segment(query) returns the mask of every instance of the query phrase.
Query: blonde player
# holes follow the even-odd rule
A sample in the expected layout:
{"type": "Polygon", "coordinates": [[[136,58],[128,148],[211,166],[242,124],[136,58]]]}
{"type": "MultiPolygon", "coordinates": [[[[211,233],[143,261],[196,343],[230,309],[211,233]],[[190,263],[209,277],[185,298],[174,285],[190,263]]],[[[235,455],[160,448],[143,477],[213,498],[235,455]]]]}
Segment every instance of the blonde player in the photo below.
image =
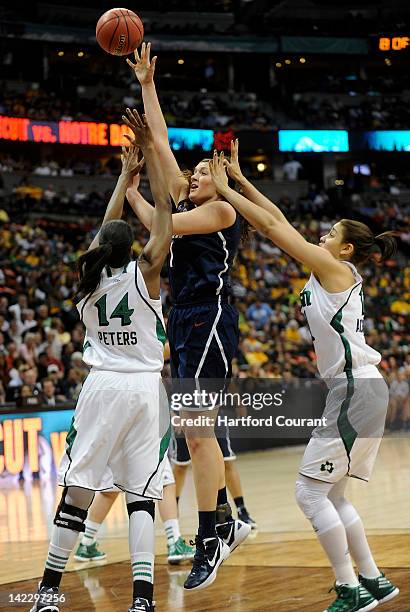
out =
{"type": "MultiPolygon", "coordinates": [[[[168,269],[171,293],[174,303],[168,318],[167,329],[170,348],[171,375],[176,384],[189,384],[192,389],[205,388],[211,378],[224,389],[232,374],[232,361],[237,352],[239,337],[238,314],[231,302],[231,285],[230,272],[241,239],[241,221],[233,208],[217,194],[209,172],[209,160],[202,160],[196,166],[190,180],[183,176],[172,151],[168,137],[167,127],[157,95],[154,80],[156,57],[150,59],[150,44],[142,43],[141,54],[135,51],[135,64],[127,59],[141,85],[145,112],[152,128],[154,141],[171,194],[177,208],[173,218],[173,235],[168,269]]],[[[224,461],[212,427],[202,428],[184,426],[184,430],[191,458],[198,508],[198,532],[195,539],[196,553],[191,571],[184,583],[184,589],[191,590],[206,588],[215,580],[220,565],[249,535],[251,527],[242,521],[233,519],[226,492],[224,461]]],[[[127,199],[142,223],[148,228],[151,223],[152,208],[135,188],[127,190],[127,199]]],[[[192,411],[197,411],[200,406],[188,407],[187,402],[181,408],[181,415],[186,424],[192,420],[192,411]]],[[[203,416],[209,421],[216,418],[216,411],[202,410],[203,416]]],[[[124,115],[123,120],[132,130],[132,123],[124,115]]]]}
{"type": "Polygon", "coordinates": [[[327,612],[365,612],[396,596],[399,591],[378,569],[369,547],[362,522],[356,510],[344,495],[349,476],[367,481],[371,474],[383,433],[388,401],[387,386],[377,368],[382,356],[367,344],[363,332],[364,313],[362,279],[356,268],[377,253],[380,261],[390,258],[395,250],[395,241],[389,232],[377,236],[363,223],[347,219],[335,223],[327,235],[322,237],[318,246],[308,243],[289,222],[278,208],[254,188],[242,175],[238,161],[238,141],[231,145],[231,162],[215,153],[210,168],[217,189],[255,228],[269,238],[279,247],[311,270],[311,275],[301,294],[302,308],[311,330],[320,375],[325,379],[329,389],[324,414],[327,424],[315,430],[303,457],[296,486],[296,499],[305,516],[310,520],[322,546],[329,558],[336,577],[336,600],[327,608],[327,612]],[[229,188],[226,183],[226,171],[241,187],[243,196],[229,188]],[[350,553],[358,567],[359,578],[355,575],[350,553]]]}
{"type": "Polygon", "coordinates": [[[78,265],[80,281],[78,310],[86,328],[83,360],[92,368],[80,394],[59,472],[59,484],[65,487],[56,514],[44,573],[32,612],[55,612],[59,610],[59,585],[70,554],[84,525],[95,491],[117,487],[125,491],[129,518],[129,539],[133,578],[133,602],[128,612],[152,612],[154,556],[154,499],[162,498],[162,479],[169,438],[169,417],[165,391],[162,386],[164,327],[159,293],[161,268],[169,250],[172,226],[170,201],[148,126],[134,110],[135,140],[144,153],[152,192],[156,205],[149,239],[137,263],[131,260],[133,237],[131,227],[120,219],[126,191],[134,174],[140,170],[137,147],[123,148],[123,168],[100,229],[87,252],[79,258],[78,265]]]}

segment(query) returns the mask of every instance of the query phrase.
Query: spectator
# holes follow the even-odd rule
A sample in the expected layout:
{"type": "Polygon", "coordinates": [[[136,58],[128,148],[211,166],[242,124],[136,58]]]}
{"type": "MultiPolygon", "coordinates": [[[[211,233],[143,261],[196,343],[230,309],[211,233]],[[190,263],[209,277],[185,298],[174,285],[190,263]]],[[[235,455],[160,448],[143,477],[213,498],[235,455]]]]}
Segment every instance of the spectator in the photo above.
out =
{"type": "Polygon", "coordinates": [[[254,322],[256,330],[261,330],[268,322],[273,313],[272,309],[267,303],[263,303],[259,300],[258,300],[248,308],[246,313],[249,320],[254,322]]]}
{"type": "Polygon", "coordinates": [[[49,378],[45,378],[42,382],[42,390],[44,403],[49,406],[53,406],[56,405],[57,399],[56,394],[56,390],[53,381],[49,378]]]}
{"type": "Polygon", "coordinates": [[[68,372],[66,379],[62,383],[62,387],[64,395],[67,399],[77,400],[80,393],[83,380],[82,377],[81,372],[75,368],[71,368],[68,372]]]}
{"type": "Polygon", "coordinates": [[[285,180],[293,181],[297,181],[300,176],[300,174],[303,168],[302,164],[291,156],[290,156],[289,160],[283,165],[283,172],[285,180]]]}
{"type": "Polygon", "coordinates": [[[56,395],[60,396],[65,398],[64,390],[63,387],[62,380],[64,376],[64,372],[58,368],[57,364],[50,364],[47,369],[47,378],[52,381],[55,388],[56,395]]]}
{"type": "Polygon", "coordinates": [[[16,399],[17,406],[21,407],[28,406],[40,406],[43,402],[43,397],[38,389],[34,389],[28,384],[24,384],[19,388],[19,393],[16,399]]]}
{"type": "Polygon", "coordinates": [[[76,369],[80,374],[83,380],[84,379],[85,379],[88,374],[89,370],[82,360],[82,353],[79,351],[77,351],[73,353],[71,357],[71,361],[72,367],[76,369]]]}
{"type": "Polygon", "coordinates": [[[390,397],[387,421],[388,427],[393,430],[399,429],[410,430],[410,389],[408,381],[406,379],[406,373],[404,369],[400,369],[397,373],[392,373],[389,391],[390,397]]]}

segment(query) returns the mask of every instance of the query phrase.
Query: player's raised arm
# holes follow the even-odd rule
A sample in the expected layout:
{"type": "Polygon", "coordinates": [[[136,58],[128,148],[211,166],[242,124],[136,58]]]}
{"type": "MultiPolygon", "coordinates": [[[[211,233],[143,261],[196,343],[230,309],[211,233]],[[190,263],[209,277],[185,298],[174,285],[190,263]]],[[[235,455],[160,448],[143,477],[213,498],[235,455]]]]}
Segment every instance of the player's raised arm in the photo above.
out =
{"type": "MultiPolygon", "coordinates": [[[[173,235],[184,235],[209,234],[231,226],[235,220],[235,212],[227,202],[218,201],[206,204],[190,211],[177,213],[172,215],[173,235]]],[[[132,184],[127,191],[127,199],[131,207],[143,225],[150,231],[154,210],[153,206],[142,196],[138,189],[139,183],[138,175],[134,177],[132,184]]]]}
{"type": "Polygon", "coordinates": [[[239,162],[239,139],[231,140],[231,153],[230,160],[225,159],[226,170],[230,178],[232,178],[240,189],[240,192],[249,200],[264,209],[277,219],[282,221],[286,219],[280,209],[264,195],[243,175],[239,162]]]}
{"type": "Polygon", "coordinates": [[[151,297],[157,298],[160,290],[160,272],[169,251],[172,237],[172,206],[168,191],[167,182],[163,174],[158,154],[153,143],[152,132],[145,118],[141,118],[136,110],[131,111],[127,108],[127,117],[123,116],[124,120],[134,132],[135,138],[132,142],[142,149],[146,163],[151,192],[155,203],[150,224],[150,237],[140,256],[139,265],[151,297]]]}
{"type": "Polygon", "coordinates": [[[134,176],[138,174],[142,168],[144,163],[144,159],[139,159],[139,147],[133,144],[128,148],[123,146],[121,159],[122,163],[122,170],[110,199],[99,231],[92,241],[88,250],[94,249],[99,246],[99,234],[102,227],[111,220],[119,219],[122,217],[124,201],[127,190],[131,184],[134,176]]]}
{"type": "Polygon", "coordinates": [[[169,144],[167,127],[158,98],[154,81],[154,74],[157,57],[150,58],[151,44],[143,43],[139,54],[135,49],[135,64],[128,59],[127,62],[133,69],[137,78],[141,84],[145,113],[152,132],[154,143],[159,156],[162,168],[165,173],[169,191],[173,199],[176,204],[187,195],[188,184],[186,180],[183,176],[169,144]]]}
{"type": "Polygon", "coordinates": [[[336,260],[329,252],[316,245],[307,242],[304,238],[288,221],[271,201],[272,210],[277,209],[278,213],[276,215],[251,201],[228,186],[226,179],[226,162],[223,152],[219,157],[215,150],[213,159],[210,163],[210,169],[214,182],[219,193],[258,231],[270,239],[280,248],[292,257],[303,263],[322,278],[331,277],[336,271],[344,275],[346,267],[341,262],[336,260]]]}

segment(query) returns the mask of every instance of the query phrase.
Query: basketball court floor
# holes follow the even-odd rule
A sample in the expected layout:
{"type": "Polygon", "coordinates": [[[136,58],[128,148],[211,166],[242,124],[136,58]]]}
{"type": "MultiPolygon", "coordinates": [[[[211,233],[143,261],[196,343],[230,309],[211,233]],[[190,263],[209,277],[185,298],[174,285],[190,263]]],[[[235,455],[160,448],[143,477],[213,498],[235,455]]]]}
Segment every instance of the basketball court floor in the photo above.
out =
{"type": "MultiPolygon", "coordinates": [[[[308,522],[297,507],[293,497],[294,483],[303,447],[289,447],[280,449],[243,454],[238,459],[247,505],[259,527],[220,569],[216,582],[208,589],[194,593],[185,593],[182,586],[189,569],[188,565],[168,566],[166,556],[166,541],[160,522],[157,517],[157,547],[155,591],[158,612],[184,611],[281,612],[322,612],[335,595],[328,592],[333,582],[333,574],[308,522]]],[[[410,612],[410,438],[391,435],[383,440],[373,477],[369,484],[351,479],[347,493],[363,518],[378,565],[401,590],[399,597],[381,607],[384,612],[410,612]]],[[[57,502],[55,482],[18,483],[5,480],[0,483],[0,610],[30,610],[29,603],[11,603],[10,594],[34,592],[42,572],[48,546],[48,540],[57,502]]],[[[70,561],[67,572],[63,578],[61,591],[66,595],[67,603],[61,606],[61,611],[79,612],[98,611],[126,612],[131,602],[131,573],[128,561],[127,516],[123,498],[118,498],[99,535],[100,548],[108,554],[104,562],[86,564],[70,561]]],[[[190,473],[180,503],[180,517],[181,529],[186,539],[192,538],[196,528],[196,506],[192,479],[190,473]]]]}

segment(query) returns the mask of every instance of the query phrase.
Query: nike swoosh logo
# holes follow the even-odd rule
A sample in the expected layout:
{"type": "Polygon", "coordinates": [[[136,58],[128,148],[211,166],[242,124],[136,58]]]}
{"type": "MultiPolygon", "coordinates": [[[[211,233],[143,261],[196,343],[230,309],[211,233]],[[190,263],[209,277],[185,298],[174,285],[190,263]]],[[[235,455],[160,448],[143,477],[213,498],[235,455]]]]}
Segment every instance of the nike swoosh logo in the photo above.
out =
{"type": "Polygon", "coordinates": [[[212,567],[216,566],[215,565],[219,550],[221,545],[219,541],[213,558],[212,561],[208,559],[208,564],[212,567]]]}
{"type": "Polygon", "coordinates": [[[198,327],[202,326],[206,324],[206,322],[200,322],[198,323],[194,323],[194,327],[198,327]]]}

